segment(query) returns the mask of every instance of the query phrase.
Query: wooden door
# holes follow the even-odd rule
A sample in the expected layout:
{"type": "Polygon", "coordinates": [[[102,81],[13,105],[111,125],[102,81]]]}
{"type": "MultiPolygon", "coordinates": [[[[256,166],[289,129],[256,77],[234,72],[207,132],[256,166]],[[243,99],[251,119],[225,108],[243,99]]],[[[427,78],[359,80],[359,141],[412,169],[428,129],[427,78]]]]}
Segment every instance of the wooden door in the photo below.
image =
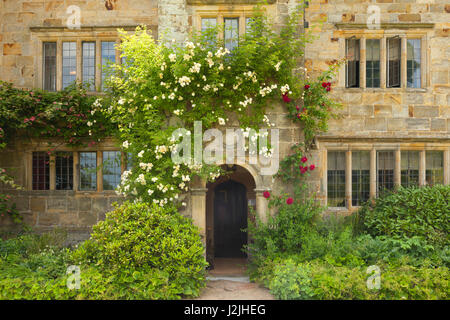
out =
{"type": "Polygon", "coordinates": [[[240,230],[247,227],[247,209],[246,188],[241,184],[230,180],[219,185],[215,188],[214,199],[214,247],[215,257],[246,257],[246,255],[242,250],[243,246],[247,244],[247,233],[240,230]]]}

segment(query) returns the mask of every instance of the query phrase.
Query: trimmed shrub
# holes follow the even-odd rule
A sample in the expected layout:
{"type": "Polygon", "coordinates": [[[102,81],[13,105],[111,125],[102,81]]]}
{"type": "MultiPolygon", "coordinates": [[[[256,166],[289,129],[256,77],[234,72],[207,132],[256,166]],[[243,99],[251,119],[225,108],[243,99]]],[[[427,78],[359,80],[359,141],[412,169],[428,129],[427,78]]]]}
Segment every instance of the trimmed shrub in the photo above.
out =
{"type": "Polygon", "coordinates": [[[182,295],[198,295],[200,290],[205,285],[206,265],[204,254],[204,247],[201,240],[198,228],[193,225],[191,220],[180,215],[175,208],[170,206],[162,207],[155,204],[135,203],[127,202],[106,215],[106,219],[95,225],[90,239],[86,241],[75,251],[73,256],[75,260],[85,265],[93,264],[103,272],[110,274],[118,274],[131,272],[135,276],[144,271],[150,271],[165,279],[171,288],[171,293],[166,298],[178,298],[182,295]]]}
{"type": "Polygon", "coordinates": [[[380,288],[368,288],[367,281],[370,275],[367,271],[367,266],[361,267],[337,266],[331,265],[323,261],[316,260],[306,263],[297,264],[290,258],[278,262],[274,269],[268,286],[272,293],[279,299],[305,299],[344,300],[377,299],[383,300],[424,299],[430,300],[439,299],[448,299],[450,290],[449,271],[446,267],[437,268],[423,267],[415,267],[405,264],[390,265],[386,264],[379,264],[380,270],[380,288]]]}
{"type": "Polygon", "coordinates": [[[356,228],[369,233],[374,236],[386,236],[398,238],[404,238],[421,237],[431,244],[448,245],[450,238],[450,186],[437,185],[432,187],[410,188],[405,188],[401,187],[395,191],[381,196],[372,203],[370,201],[357,212],[355,219],[359,220],[356,228]]]}

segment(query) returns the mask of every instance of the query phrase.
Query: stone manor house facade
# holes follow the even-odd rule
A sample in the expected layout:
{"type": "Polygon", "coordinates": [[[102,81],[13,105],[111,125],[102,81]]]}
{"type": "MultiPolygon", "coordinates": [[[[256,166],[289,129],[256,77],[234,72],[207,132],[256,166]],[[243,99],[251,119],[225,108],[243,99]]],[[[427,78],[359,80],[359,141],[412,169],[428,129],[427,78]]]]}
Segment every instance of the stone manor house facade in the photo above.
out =
{"type": "MultiPolygon", "coordinates": [[[[310,185],[331,213],[349,214],[370,198],[376,197],[380,190],[397,186],[450,184],[450,4],[444,0],[310,0],[305,11],[305,28],[315,28],[316,39],[306,47],[304,66],[312,72],[324,70],[329,64],[346,57],[348,62],[341,67],[330,94],[343,105],[340,118],[329,122],[329,131],[317,137],[309,158],[316,166],[310,177],[310,185]],[[374,26],[373,14],[378,12],[379,23],[374,26]]],[[[192,28],[202,28],[208,23],[223,23],[233,30],[223,36],[234,46],[233,35],[245,33],[247,19],[252,16],[253,0],[1,0],[0,4],[0,79],[24,88],[40,88],[57,91],[73,81],[93,80],[96,88],[101,88],[103,62],[109,59],[120,63],[120,55],[114,47],[118,40],[117,28],[133,31],[137,25],[146,25],[155,37],[162,31],[181,42],[192,28]],[[67,21],[74,12],[69,6],[79,7],[80,27],[75,29],[68,28],[67,21]]],[[[97,146],[77,150],[61,147],[62,154],[49,157],[46,153],[48,146],[45,141],[16,141],[0,153],[0,165],[13,175],[24,190],[11,192],[25,222],[38,230],[47,230],[57,226],[67,228],[75,241],[86,238],[92,225],[103,219],[113,202],[121,199],[113,191],[126,167],[124,163],[100,170],[92,176],[85,171],[121,154],[115,141],[104,141],[97,146]]],[[[191,185],[184,214],[191,217],[200,228],[210,256],[234,256],[226,248],[234,245],[233,238],[242,238],[238,246],[246,242],[239,230],[245,223],[251,205],[263,219],[270,213],[263,192],[267,190],[278,190],[277,181],[268,176],[262,176],[256,165],[235,165],[232,176],[219,178],[215,183],[196,182],[191,185]]],[[[301,130],[288,119],[283,105],[274,105],[267,114],[280,131],[280,160],[289,153],[291,146],[301,140],[301,130]]],[[[294,0],[271,0],[263,7],[276,25],[280,25],[297,4],[294,0]]],[[[11,222],[4,218],[0,222],[2,229],[11,228],[11,222]]]]}

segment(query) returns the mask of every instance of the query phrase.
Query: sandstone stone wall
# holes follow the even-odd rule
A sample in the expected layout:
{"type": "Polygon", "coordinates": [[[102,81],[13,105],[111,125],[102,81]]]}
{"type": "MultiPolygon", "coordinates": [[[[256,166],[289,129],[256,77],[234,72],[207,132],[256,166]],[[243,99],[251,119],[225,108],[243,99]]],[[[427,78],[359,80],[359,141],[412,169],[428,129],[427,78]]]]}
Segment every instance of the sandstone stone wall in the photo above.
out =
{"type": "MultiPolygon", "coordinates": [[[[440,150],[444,152],[444,183],[450,183],[450,164],[449,160],[450,148],[450,53],[449,28],[450,6],[446,0],[376,0],[372,1],[356,0],[312,0],[306,10],[306,19],[310,24],[310,31],[314,32],[316,39],[307,46],[305,57],[305,67],[314,73],[324,70],[329,65],[345,57],[345,39],[353,36],[360,40],[361,44],[360,56],[362,61],[365,56],[364,38],[381,38],[381,88],[365,88],[365,65],[361,62],[361,88],[345,88],[345,65],[341,67],[331,93],[335,100],[341,103],[340,119],[330,120],[329,131],[317,137],[317,149],[313,153],[322,169],[320,169],[319,197],[326,203],[326,176],[327,150],[336,150],[345,151],[347,155],[346,168],[351,171],[351,150],[371,150],[371,170],[375,171],[376,150],[396,150],[396,178],[398,184],[400,167],[399,158],[400,150],[440,150]],[[400,36],[404,52],[407,38],[418,38],[422,40],[422,88],[405,88],[406,70],[402,71],[401,75],[403,83],[400,88],[386,88],[386,72],[383,63],[386,58],[385,39],[396,35],[400,36]],[[374,6],[379,9],[380,25],[368,27],[369,17],[375,12],[368,6],[374,6]]],[[[376,177],[374,172],[371,178],[371,196],[375,195],[376,177]]],[[[347,201],[351,192],[351,173],[347,178],[347,201]]],[[[341,211],[352,211],[351,205],[341,211]]],[[[402,63],[406,62],[406,57],[403,52],[402,63]]]]}
{"type": "Polygon", "coordinates": [[[385,88],[385,81],[380,88],[345,88],[345,69],[342,67],[332,93],[335,99],[343,104],[342,119],[331,121],[327,136],[376,137],[434,137],[438,139],[448,139],[450,130],[450,82],[449,78],[450,64],[449,27],[450,7],[446,0],[427,0],[421,1],[399,0],[381,0],[373,1],[351,0],[312,0],[307,11],[306,19],[312,24],[320,20],[325,22],[317,29],[318,38],[307,46],[305,65],[310,70],[323,70],[328,64],[345,57],[345,38],[352,36],[369,38],[375,36],[381,38],[397,35],[404,37],[422,38],[422,61],[424,65],[422,89],[405,88],[385,88]],[[366,24],[371,13],[367,9],[375,4],[380,10],[380,29],[369,29],[366,24]]]}
{"type": "Polygon", "coordinates": [[[42,49],[39,43],[41,38],[68,36],[75,38],[80,37],[87,37],[116,36],[116,27],[147,25],[151,29],[156,30],[158,22],[158,4],[156,0],[21,0],[2,0],[0,4],[0,80],[13,82],[16,86],[28,88],[39,86],[40,80],[39,67],[42,63],[41,59],[42,49]],[[80,29],[67,30],[68,22],[73,25],[72,17],[75,9],[79,7],[80,29]],[[67,11],[72,6],[76,8],[71,10],[67,11]]]}

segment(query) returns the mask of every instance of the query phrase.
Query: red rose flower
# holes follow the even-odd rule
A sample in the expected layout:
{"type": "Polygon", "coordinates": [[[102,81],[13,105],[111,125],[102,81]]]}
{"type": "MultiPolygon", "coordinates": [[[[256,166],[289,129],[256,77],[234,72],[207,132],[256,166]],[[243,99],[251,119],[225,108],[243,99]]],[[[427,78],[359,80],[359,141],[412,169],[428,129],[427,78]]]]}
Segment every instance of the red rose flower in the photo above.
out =
{"type": "Polygon", "coordinates": [[[305,162],[309,161],[308,160],[305,156],[301,158],[301,162],[305,163],[305,162]]]}
{"type": "Polygon", "coordinates": [[[302,167],[304,168],[300,169],[301,174],[303,174],[307,172],[308,168],[309,167],[302,167]]]}
{"type": "Polygon", "coordinates": [[[299,111],[300,109],[300,107],[298,106],[296,106],[296,110],[299,111]]]}
{"type": "Polygon", "coordinates": [[[328,86],[326,82],[323,82],[322,85],[323,89],[324,88],[328,86]]]}
{"type": "Polygon", "coordinates": [[[263,194],[264,198],[268,199],[270,196],[270,192],[266,191],[264,191],[263,194]]]}
{"type": "Polygon", "coordinates": [[[293,198],[289,197],[286,201],[287,204],[290,205],[293,203],[293,198]]]}
{"type": "Polygon", "coordinates": [[[308,85],[307,83],[304,87],[305,90],[308,90],[310,87],[309,83],[308,85]]]}
{"type": "Polygon", "coordinates": [[[299,165],[299,169],[302,170],[303,168],[303,166],[301,165],[299,165]]]}
{"type": "Polygon", "coordinates": [[[330,87],[331,87],[331,83],[329,82],[327,82],[327,86],[330,87]]]}
{"type": "Polygon", "coordinates": [[[311,169],[311,171],[315,169],[315,165],[313,164],[311,164],[309,168],[310,171],[311,169]]]}
{"type": "Polygon", "coordinates": [[[283,94],[282,97],[283,101],[287,103],[289,103],[291,100],[288,96],[287,94],[283,94]]]}
{"type": "Polygon", "coordinates": [[[328,91],[328,93],[331,89],[331,87],[326,87],[326,91],[328,91]]]}

